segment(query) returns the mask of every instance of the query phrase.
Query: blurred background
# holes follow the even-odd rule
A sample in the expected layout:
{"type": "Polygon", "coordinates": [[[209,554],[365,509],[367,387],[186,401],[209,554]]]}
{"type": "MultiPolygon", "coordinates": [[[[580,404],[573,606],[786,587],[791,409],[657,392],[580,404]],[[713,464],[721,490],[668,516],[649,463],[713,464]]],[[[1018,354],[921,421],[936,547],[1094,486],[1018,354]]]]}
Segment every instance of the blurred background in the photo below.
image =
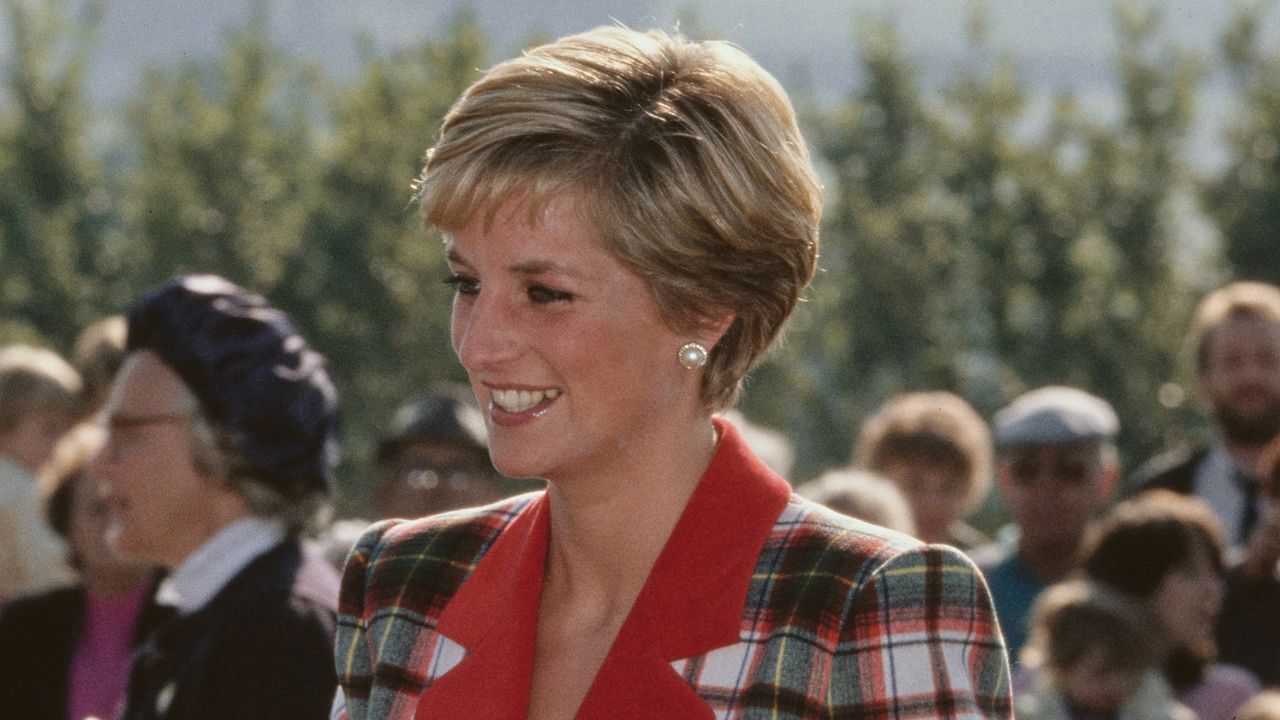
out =
{"type": "Polygon", "coordinates": [[[1280,283],[1280,16],[1273,2],[1113,2],[1106,0],[901,0],[897,2],[721,0],[676,3],[609,0],[422,2],[415,0],[206,0],[200,3],[1,0],[0,65],[0,344],[27,341],[66,352],[84,325],[125,308],[147,288],[178,272],[216,271],[289,311],[306,336],[329,357],[344,400],[347,456],[340,475],[341,513],[362,514],[368,507],[372,447],[397,404],[434,381],[463,378],[448,343],[449,298],[438,237],[419,228],[408,188],[444,111],[482,68],[545,39],[606,23],[680,29],[691,37],[733,40],[775,73],[793,97],[825,184],[826,204],[821,272],[781,345],[752,377],[740,405],[752,421],[781,430],[795,443],[795,482],[847,461],[861,420],[896,392],[945,388],[967,398],[985,417],[1025,389],[1048,383],[1072,384],[1111,400],[1122,418],[1121,453],[1128,466],[1203,431],[1184,335],[1191,308],[1204,292],[1234,278],[1280,283]]]}

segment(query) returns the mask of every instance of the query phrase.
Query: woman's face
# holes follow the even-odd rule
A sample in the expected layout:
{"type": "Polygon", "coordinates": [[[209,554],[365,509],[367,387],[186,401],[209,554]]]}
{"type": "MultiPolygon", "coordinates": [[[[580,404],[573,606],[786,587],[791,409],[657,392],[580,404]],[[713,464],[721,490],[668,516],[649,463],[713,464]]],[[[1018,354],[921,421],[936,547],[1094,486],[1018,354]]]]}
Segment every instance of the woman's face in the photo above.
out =
{"type": "Polygon", "coordinates": [[[1216,653],[1215,627],[1222,602],[1224,581],[1211,563],[1207,549],[1197,547],[1190,562],[1166,575],[1149,601],[1160,620],[1170,647],[1185,649],[1201,657],[1213,657],[1216,653]]]}
{"type": "Polygon", "coordinates": [[[487,224],[482,216],[446,236],[447,257],[456,288],[452,319],[452,345],[467,373],[488,426],[490,453],[496,468],[507,475],[557,480],[581,473],[600,473],[654,460],[655,439],[681,419],[703,414],[698,397],[699,372],[684,369],[677,361],[678,348],[695,338],[676,333],[664,324],[647,284],[606,251],[592,227],[579,216],[571,197],[554,198],[534,217],[523,203],[507,201],[487,224]]]}

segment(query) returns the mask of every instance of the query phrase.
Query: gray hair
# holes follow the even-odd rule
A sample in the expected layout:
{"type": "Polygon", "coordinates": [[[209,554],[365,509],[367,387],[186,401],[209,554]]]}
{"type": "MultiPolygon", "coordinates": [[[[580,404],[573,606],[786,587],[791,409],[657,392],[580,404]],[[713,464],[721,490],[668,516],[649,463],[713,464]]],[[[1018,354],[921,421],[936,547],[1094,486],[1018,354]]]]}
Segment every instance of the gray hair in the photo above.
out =
{"type": "Polygon", "coordinates": [[[291,497],[276,487],[245,457],[236,433],[224,426],[209,419],[200,407],[194,395],[188,391],[182,395],[189,400],[190,421],[189,426],[193,440],[192,459],[194,465],[201,473],[225,479],[228,487],[243,497],[254,515],[281,520],[289,533],[294,535],[313,532],[328,522],[332,515],[332,507],[328,493],[309,492],[299,497],[291,497]]]}

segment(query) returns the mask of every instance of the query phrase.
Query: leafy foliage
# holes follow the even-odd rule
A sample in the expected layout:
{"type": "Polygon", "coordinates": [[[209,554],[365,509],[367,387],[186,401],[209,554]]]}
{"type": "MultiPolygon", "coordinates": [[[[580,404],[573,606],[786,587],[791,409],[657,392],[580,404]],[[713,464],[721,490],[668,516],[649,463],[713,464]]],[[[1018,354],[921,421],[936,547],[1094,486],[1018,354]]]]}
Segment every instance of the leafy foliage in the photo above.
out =
{"type": "MultiPolygon", "coordinates": [[[[798,445],[797,479],[845,461],[861,419],[896,392],[939,388],[956,391],[988,415],[1024,389],[1051,383],[1076,384],[1112,400],[1123,418],[1122,450],[1132,463],[1173,438],[1165,429],[1192,427],[1179,351],[1190,306],[1203,291],[1231,276],[1280,281],[1280,60],[1259,48],[1260,9],[1242,10],[1224,35],[1224,55],[1240,98],[1223,172],[1212,176],[1191,172],[1183,154],[1205,63],[1165,41],[1154,5],[1121,2],[1116,5],[1118,112],[1104,120],[1068,94],[1044,102],[1028,93],[1013,62],[988,47],[980,10],[973,17],[969,60],[939,92],[925,91],[889,17],[863,19],[857,45],[864,80],[854,95],[832,107],[806,107],[805,126],[828,193],[820,276],[783,342],[751,380],[742,403],[750,415],[786,430],[798,445]],[[1206,245],[1184,231],[1200,198],[1222,234],[1221,245],[1206,245]]],[[[461,377],[448,342],[448,303],[439,240],[420,228],[409,189],[444,112],[490,58],[475,18],[460,14],[439,39],[387,54],[368,50],[359,76],[341,85],[288,56],[271,43],[263,10],[226,38],[220,57],[151,70],[108,144],[85,140],[93,118],[82,89],[99,6],[71,19],[60,4],[5,0],[13,49],[6,71],[6,102],[0,106],[0,342],[37,341],[65,350],[81,327],[101,315],[122,310],[150,286],[178,272],[214,271],[261,292],[283,307],[330,359],[346,405],[348,461],[342,472],[346,513],[363,509],[369,451],[396,403],[433,380],[461,377]]]]}

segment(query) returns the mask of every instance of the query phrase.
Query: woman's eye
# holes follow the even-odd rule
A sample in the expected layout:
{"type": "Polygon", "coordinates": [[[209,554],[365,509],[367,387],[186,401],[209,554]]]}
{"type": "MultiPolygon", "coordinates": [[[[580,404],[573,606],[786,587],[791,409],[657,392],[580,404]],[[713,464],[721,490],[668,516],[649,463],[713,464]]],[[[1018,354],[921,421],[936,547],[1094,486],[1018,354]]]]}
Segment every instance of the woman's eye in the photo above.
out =
{"type": "Polygon", "coordinates": [[[479,282],[470,277],[454,274],[444,280],[445,284],[452,286],[456,294],[465,295],[475,295],[479,290],[479,282]]]}
{"type": "Polygon", "coordinates": [[[570,293],[550,288],[540,285],[534,285],[529,288],[527,292],[529,297],[534,303],[541,304],[563,301],[569,301],[573,299],[573,295],[570,293]]]}

